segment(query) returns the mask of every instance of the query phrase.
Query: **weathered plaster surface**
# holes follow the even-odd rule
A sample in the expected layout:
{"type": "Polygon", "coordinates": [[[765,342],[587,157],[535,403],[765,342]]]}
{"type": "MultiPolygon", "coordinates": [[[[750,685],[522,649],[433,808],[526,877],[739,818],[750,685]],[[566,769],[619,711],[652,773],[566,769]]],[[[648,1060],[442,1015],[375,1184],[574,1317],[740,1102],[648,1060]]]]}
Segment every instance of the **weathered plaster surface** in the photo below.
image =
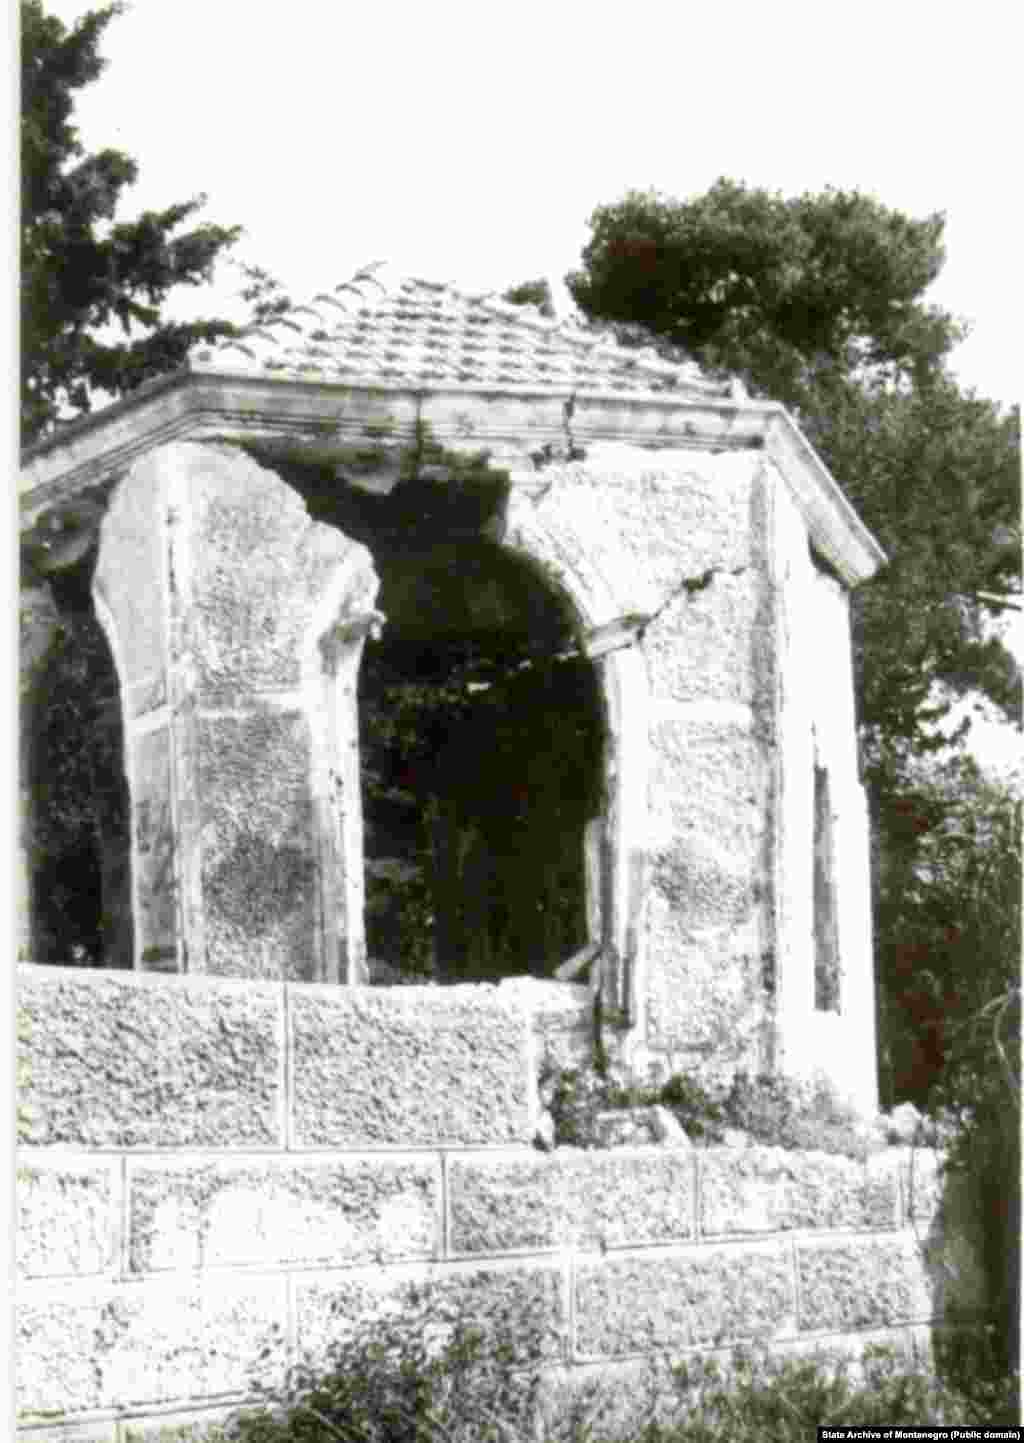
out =
{"type": "Polygon", "coordinates": [[[275,1325],[287,1312],[285,1278],[238,1275],[219,1278],[217,1287],[183,1278],[142,1289],[129,1284],[103,1285],[71,1298],[59,1286],[39,1287],[22,1303],[18,1327],[20,1403],[27,1414],[52,1410],[56,1398],[70,1415],[91,1410],[245,1393],[255,1380],[281,1383],[285,1341],[276,1337],[275,1325]]]}
{"type": "Polygon", "coordinates": [[[625,443],[589,447],[585,461],[544,468],[541,487],[533,503],[538,521],[567,558],[576,558],[610,581],[622,611],[655,612],[690,579],[698,578],[712,566],[728,572],[751,564],[750,510],[752,481],[760,466],[756,453],[714,455],[667,451],[651,453],[625,443]]]}
{"type": "Polygon", "coordinates": [[[242,716],[201,717],[198,726],[202,901],[205,924],[205,971],[219,975],[266,978],[302,976],[307,972],[319,917],[319,862],[309,778],[311,744],[307,717],[300,710],[265,707],[242,716]]]}
{"type": "Polygon", "coordinates": [[[119,1164],[103,1160],[71,1162],[29,1155],[31,1159],[18,1169],[18,1229],[16,1239],[18,1272],[27,1279],[64,1275],[80,1277],[110,1273],[119,1266],[121,1240],[119,1222],[121,1190],[121,1170],[119,1164]]]}
{"type": "Polygon", "coordinates": [[[370,562],[360,547],[333,528],[311,522],[300,496],[233,446],[189,447],[185,457],[197,548],[193,566],[190,602],[197,685],[204,706],[237,705],[239,699],[299,687],[309,618],[341,566],[348,567],[359,554],[368,570],[370,562]]]}
{"type": "Polygon", "coordinates": [[[431,1257],[440,1249],[440,1168],[429,1158],[251,1159],[231,1161],[177,1155],[166,1162],[148,1161],[130,1165],[129,1259],[132,1273],[255,1264],[352,1265],[431,1257]]]}

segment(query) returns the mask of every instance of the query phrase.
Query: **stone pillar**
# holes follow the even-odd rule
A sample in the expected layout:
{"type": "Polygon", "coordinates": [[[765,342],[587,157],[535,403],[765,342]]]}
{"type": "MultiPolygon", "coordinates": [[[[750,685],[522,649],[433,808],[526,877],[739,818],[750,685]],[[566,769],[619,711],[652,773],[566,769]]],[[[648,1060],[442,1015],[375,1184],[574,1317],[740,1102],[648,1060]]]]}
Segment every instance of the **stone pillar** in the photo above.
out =
{"type": "Polygon", "coordinates": [[[779,939],[778,1034],[783,1071],[796,1077],[827,1076],[839,1093],[868,1114],[878,1107],[867,807],[857,770],[856,728],[848,592],[839,582],[817,571],[809,554],[805,524],[781,485],[775,510],[779,678],[775,849],[779,939]],[[828,846],[831,855],[830,904],[826,916],[815,910],[816,773],[827,801],[828,846]],[[815,951],[821,927],[829,926],[838,959],[838,988],[825,1008],[815,1005],[815,951]]]}
{"type": "Polygon", "coordinates": [[[136,968],[299,980],[358,980],[362,960],[361,833],[355,680],[363,639],[378,618],[372,607],[378,585],[367,550],[334,529],[311,521],[300,498],[277,477],[232,446],[179,443],[148,454],[123,479],[103,524],[94,588],[98,614],[108,633],[121,682],[133,827],[132,857],[136,968]]]}

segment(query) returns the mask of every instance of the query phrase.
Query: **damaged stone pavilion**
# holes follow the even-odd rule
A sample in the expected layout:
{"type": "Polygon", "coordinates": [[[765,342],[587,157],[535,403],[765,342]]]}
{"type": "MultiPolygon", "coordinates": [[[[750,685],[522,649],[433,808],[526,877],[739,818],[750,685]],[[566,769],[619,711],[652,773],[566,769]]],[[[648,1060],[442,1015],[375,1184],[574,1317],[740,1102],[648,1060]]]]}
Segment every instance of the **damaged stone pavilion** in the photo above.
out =
{"type": "MultiPolygon", "coordinates": [[[[123,833],[101,839],[96,867],[105,965],[158,973],[360,987],[484,984],[522,976],[586,992],[626,1058],[726,1076],[739,1071],[822,1072],[868,1111],[877,1103],[867,817],[857,760],[848,598],[885,558],[787,411],[697,370],[533,311],[432,283],[364,276],[235,340],[193,352],[187,365],[33,447],[22,472],[23,541],[50,589],[27,597],[35,628],[24,648],[25,812],[30,824],[38,676],[65,595],[87,597],[108,644],[127,797],[123,833]]],[[[26,861],[24,956],[35,956],[45,898],[26,861]]]]}

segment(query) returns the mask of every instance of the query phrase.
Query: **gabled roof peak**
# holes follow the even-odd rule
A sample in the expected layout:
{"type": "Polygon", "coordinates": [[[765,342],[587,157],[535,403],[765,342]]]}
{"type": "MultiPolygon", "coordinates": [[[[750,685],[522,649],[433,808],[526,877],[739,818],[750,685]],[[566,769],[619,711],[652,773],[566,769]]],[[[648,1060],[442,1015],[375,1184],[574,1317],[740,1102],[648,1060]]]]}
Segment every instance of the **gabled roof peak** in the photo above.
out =
{"type": "Polygon", "coordinates": [[[364,267],[351,278],[276,317],[233,338],[194,347],[187,363],[193,371],[239,374],[345,383],[426,387],[469,386],[561,389],[606,395],[666,393],[703,398],[732,396],[732,383],[708,379],[694,362],[665,361],[652,346],[637,348],[621,344],[609,331],[595,329],[575,318],[547,318],[534,306],[509,303],[493,292],[469,294],[451,283],[400,275],[379,263],[364,267]]]}

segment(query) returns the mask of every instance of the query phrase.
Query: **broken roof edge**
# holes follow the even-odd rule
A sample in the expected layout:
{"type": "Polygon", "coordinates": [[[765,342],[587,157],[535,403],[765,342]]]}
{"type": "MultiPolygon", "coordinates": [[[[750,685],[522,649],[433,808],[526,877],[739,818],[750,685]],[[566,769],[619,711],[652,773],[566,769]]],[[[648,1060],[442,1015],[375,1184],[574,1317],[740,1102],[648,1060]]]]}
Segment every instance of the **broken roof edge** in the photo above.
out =
{"type": "Polygon", "coordinates": [[[780,471],[806,523],[811,540],[851,588],[870,578],[888,559],[790,414],[780,403],[652,392],[592,393],[532,385],[454,384],[415,387],[365,378],[357,384],[234,373],[191,366],[157,378],[101,410],[81,418],[26,451],[19,486],[24,525],[31,527],[43,514],[112,477],[148,450],[174,442],[278,433],[330,442],[325,427],[347,446],[387,407],[395,413],[394,440],[413,435],[417,424],[428,422],[440,443],[483,450],[506,441],[521,447],[526,458],[531,447],[565,440],[568,408],[572,404],[572,437],[580,443],[615,440],[649,449],[723,450],[761,446],[780,471]],[[482,410],[470,418],[466,410],[485,402],[512,403],[491,421],[482,410]],[[337,407],[341,400],[349,400],[347,417],[337,407]]]}
{"type": "Polygon", "coordinates": [[[861,518],[835,478],[788,410],[778,402],[755,403],[766,415],[765,452],[781,471],[804,518],[811,541],[851,589],[873,577],[889,560],[887,553],[861,518]]]}

